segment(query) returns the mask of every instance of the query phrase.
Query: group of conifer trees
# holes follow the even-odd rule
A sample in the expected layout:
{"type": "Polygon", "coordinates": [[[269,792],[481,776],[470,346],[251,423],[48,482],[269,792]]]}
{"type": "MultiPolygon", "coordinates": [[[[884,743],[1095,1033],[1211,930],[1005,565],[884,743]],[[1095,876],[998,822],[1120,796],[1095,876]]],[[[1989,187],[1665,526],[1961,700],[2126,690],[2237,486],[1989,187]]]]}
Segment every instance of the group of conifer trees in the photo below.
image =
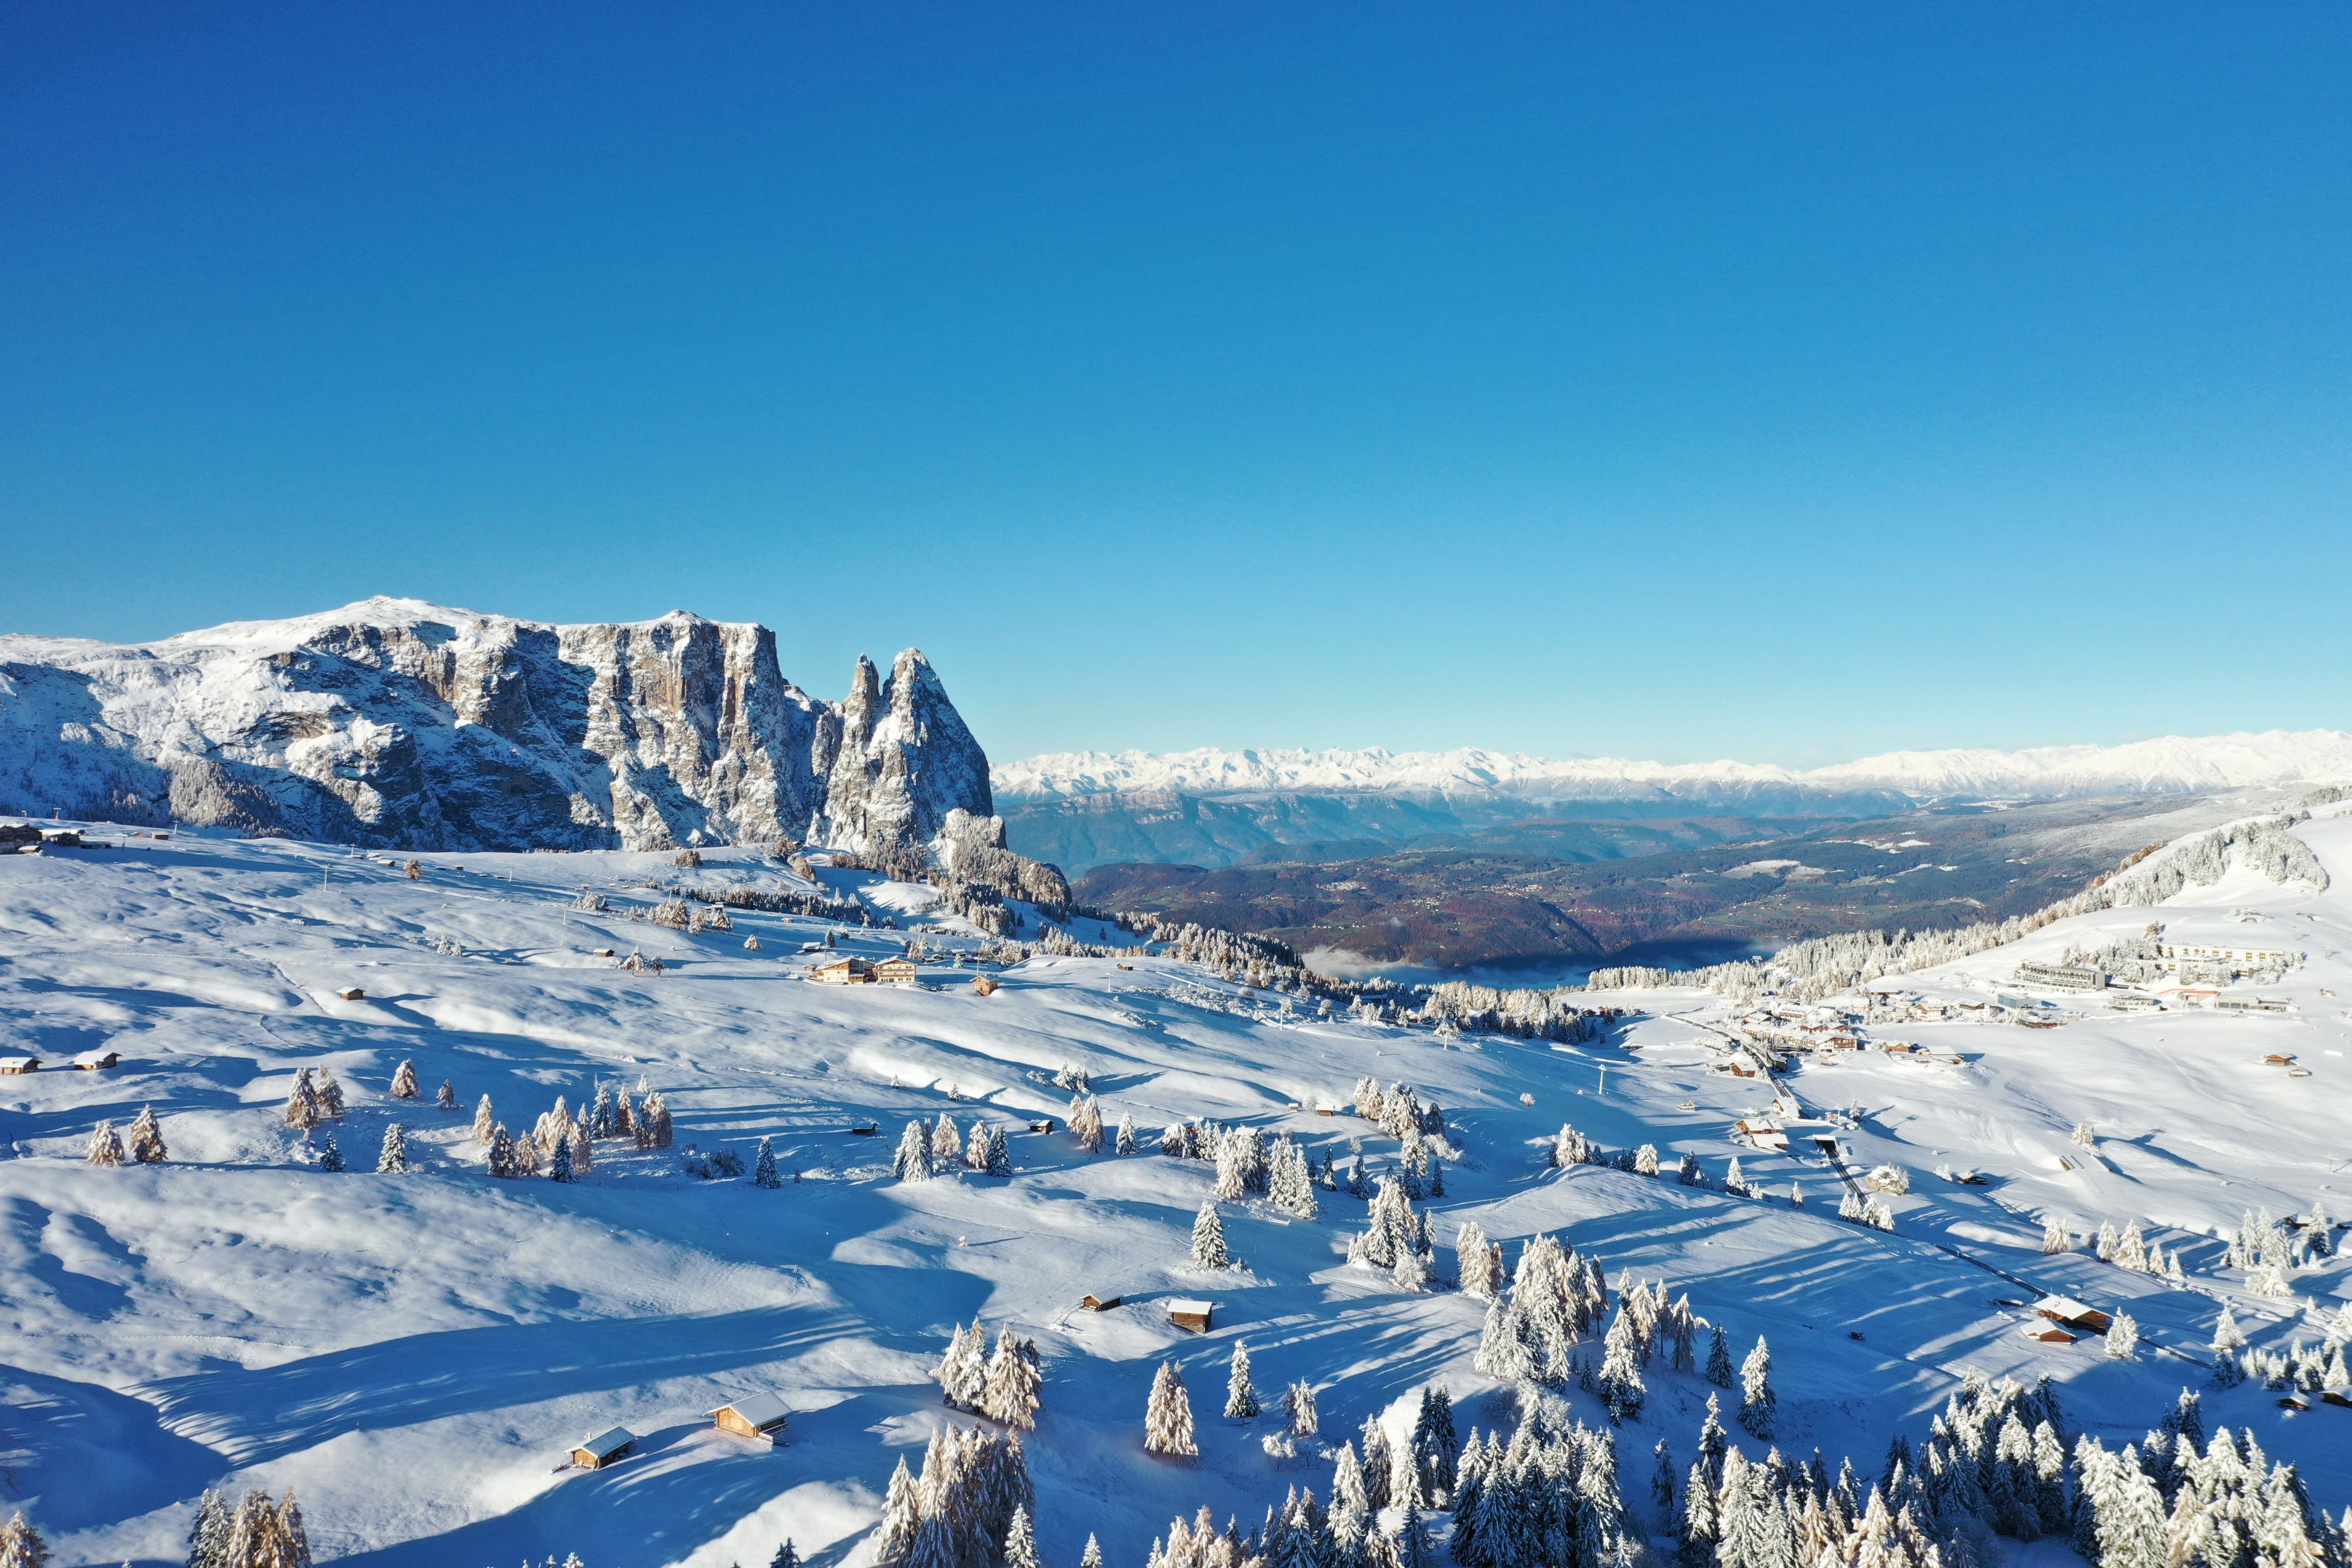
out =
{"type": "Polygon", "coordinates": [[[189,1539],[188,1568],[311,1568],[312,1557],[301,1508],[290,1490],[276,1501],[257,1489],[234,1506],[219,1491],[206,1490],[201,1500],[189,1539]]]}
{"type": "Polygon", "coordinates": [[[608,1082],[598,1083],[592,1106],[575,1113],[560,1094],[552,1109],[541,1114],[530,1130],[519,1138],[497,1119],[490,1096],[484,1094],[478,1102],[472,1129],[473,1140],[485,1149],[488,1174],[500,1179],[543,1176],[557,1182],[572,1182],[592,1170],[596,1141],[627,1137],[639,1152],[671,1147],[674,1131],[670,1113],[661,1094],[640,1078],[635,1092],[618,1091],[608,1082]]]}
{"type": "Polygon", "coordinates": [[[943,1112],[935,1124],[918,1117],[907,1124],[894,1158],[894,1175],[901,1181],[927,1180],[961,1166],[974,1173],[996,1176],[1009,1176],[1013,1173],[1007,1131],[974,1121],[967,1136],[959,1131],[951,1115],[943,1112]]]}
{"type": "Polygon", "coordinates": [[[1035,1496],[1019,1435],[952,1426],[933,1432],[919,1475],[901,1458],[890,1479],[876,1532],[876,1562],[887,1568],[968,1568],[973,1564],[1003,1563],[1005,1568],[1040,1568],[1033,1527],[1035,1496]]]}
{"type": "Polygon", "coordinates": [[[1008,1325],[1001,1326],[993,1355],[988,1354],[984,1333],[977,1318],[968,1328],[960,1327],[951,1333],[949,1348],[933,1375],[941,1385],[944,1403],[1022,1430],[1034,1429],[1042,1401],[1043,1363],[1034,1341],[1015,1336],[1008,1325]]]}

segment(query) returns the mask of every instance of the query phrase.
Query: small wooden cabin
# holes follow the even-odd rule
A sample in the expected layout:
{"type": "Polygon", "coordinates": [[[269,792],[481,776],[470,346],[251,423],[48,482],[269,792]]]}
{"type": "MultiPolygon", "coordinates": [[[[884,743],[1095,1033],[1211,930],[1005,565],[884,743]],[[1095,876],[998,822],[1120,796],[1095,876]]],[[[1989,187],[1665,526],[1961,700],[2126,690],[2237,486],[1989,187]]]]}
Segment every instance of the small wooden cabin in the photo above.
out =
{"type": "Polygon", "coordinates": [[[740,1437],[781,1446],[790,1413],[780,1397],[772,1393],[762,1393],[726,1404],[709,1413],[718,1429],[740,1437]]]}
{"type": "Polygon", "coordinates": [[[83,1052],[74,1057],[73,1063],[75,1068],[87,1071],[100,1071],[113,1068],[120,1064],[121,1058],[118,1052],[101,1048],[83,1052]]]}
{"type": "Polygon", "coordinates": [[[2282,1053],[2270,1053],[2263,1058],[2264,1064],[2284,1067],[2294,1065],[2296,1059],[2293,1054],[2282,1053]]]}
{"type": "Polygon", "coordinates": [[[1097,1312],[1111,1310],[1121,1305],[1123,1298],[1118,1295],[1104,1297],[1089,1294],[1082,1298],[1080,1305],[1086,1310],[1097,1312]]]}
{"type": "Polygon", "coordinates": [[[1213,1325],[1213,1304],[1208,1301],[1177,1298],[1167,1302],[1169,1322],[1176,1327],[1195,1333],[1207,1333],[1213,1325]]]}
{"type": "Polygon", "coordinates": [[[983,974],[975,977],[972,982],[972,988],[975,993],[982,997],[992,996],[999,988],[998,982],[992,975],[983,974]]]}
{"type": "Polygon", "coordinates": [[[2043,1318],[2069,1328],[2105,1334],[2113,1323],[2110,1314],[2073,1298],[2053,1296],[2044,1298],[2035,1305],[2035,1312],[2043,1318]]]}
{"type": "Polygon", "coordinates": [[[40,1059],[29,1056],[0,1057],[0,1075],[22,1075],[38,1071],[41,1064],[40,1059]]]}
{"type": "Polygon", "coordinates": [[[877,983],[893,984],[916,984],[919,979],[919,968],[913,961],[901,956],[878,960],[873,967],[873,977],[877,983]]]}
{"type": "Polygon", "coordinates": [[[357,987],[350,987],[338,989],[335,993],[339,998],[347,1001],[357,1001],[364,999],[366,994],[363,988],[357,987]]]}
{"type": "Polygon", "coordinates": [[[1028,1132],[1038,1134],[1048,1134],[1054,1131],[1057,1124],[1054,1118],[1048,1117],[1032,1121],[1027,1124],[1028,1132]]]}
{"type": "Polygon", "coordinates": [[[845,985],[873,984],[876,978],[875,967],[866,960],[850,956],[816,967],[810,971],[811,978],[821,983],[845,985]]]}
{"type": "Polygon", "coordinates": [[[2075,1343],[2080,1336],[2056,1322],[2045,1321],[2022,1325],[2021,1332],[2024,1337],[2045,1343],[2064,1344],[2075,1343]]]}
{"type": "Polygon", "coordinates": [[[570,1450],[572,1463],[584,1469],[602,1469],[635,1452],[636,1438],[625,1428],[616,1427],[587,1438],[570,1450]]]}

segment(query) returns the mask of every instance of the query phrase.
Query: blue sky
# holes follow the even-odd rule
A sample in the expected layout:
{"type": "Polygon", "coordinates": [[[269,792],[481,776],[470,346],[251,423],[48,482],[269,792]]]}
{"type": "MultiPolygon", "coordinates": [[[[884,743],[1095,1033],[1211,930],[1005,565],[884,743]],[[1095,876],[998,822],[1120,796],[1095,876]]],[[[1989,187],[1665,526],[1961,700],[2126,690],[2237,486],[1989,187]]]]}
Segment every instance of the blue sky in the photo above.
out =
{"type": "Polygon", "coordinates": [[[2345,589],[2352,578],[2352,8],[2336,5],[614,6],[12,6],[0,30],[0,628],[127,639],[397,592],[547,620],[635,619],[678,607],[776,626],[787,674],[837,696],[855,653],[923,645],[994,756],[1090,747],[1390,745],[1816,763],[1886,748],[2352,725],[2345,589]]]}

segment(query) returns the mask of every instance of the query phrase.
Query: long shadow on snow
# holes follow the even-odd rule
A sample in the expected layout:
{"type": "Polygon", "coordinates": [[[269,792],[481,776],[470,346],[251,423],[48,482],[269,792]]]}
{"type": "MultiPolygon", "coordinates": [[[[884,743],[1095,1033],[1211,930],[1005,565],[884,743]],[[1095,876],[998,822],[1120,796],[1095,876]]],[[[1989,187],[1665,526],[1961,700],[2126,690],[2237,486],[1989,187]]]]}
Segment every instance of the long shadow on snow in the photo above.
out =
{"type": "MultiPolygon", "coordinates": [[[[771,1453],[709,1436],[706,1426],[677,1426],[644,1435],[638,1455],[604,1470],[571,1475],[509,1513],[477,1521],[448,1532],[336,1560],[351,1568],[431,1568],[581,1551],[604,1568],[647,1568],[681,1560],[778,1495],[810,1481],[844,1481],[848,1465],[865,1464],[868,1489],[878,1494],[898,1453],[870,1445],[870,1429],[888,1409],[872,1399],[854,1398],[793,1419],[787,1447],[771,1453]]],[[[835,1563],[866,1536],[863,1529],[803,1559],[815,1568],[835,1563]]]]}
{"type": "Polygon", "coordinates": [[[220,1454],[159,1427],[156,1411],[145,1402],[101,1386],[0,1365],[0,1444],[8,1451],[0,1469],[11,1499],[39,1495],[41,1523],[52,1530],[73,1530],[140,1514],[175,1502],[217,1479],[228,1468],[220,1454]]]}
{"type": "Polygon", "coordinates": [[[857,1327],[849,1316],[831,1309],[787,1305],[708,1315],[672,1314],[629,1319],[503,1325],[408,1336],[304,1358],[268,1368],[206,1372],[141,1385],[131,1392],[155,1405],[170,1430],[221,1450],[240,1466],[260,1463],[310,1448],[349,1431],[393,1428],[443,1417],[771,1361],[857,1327]]]}

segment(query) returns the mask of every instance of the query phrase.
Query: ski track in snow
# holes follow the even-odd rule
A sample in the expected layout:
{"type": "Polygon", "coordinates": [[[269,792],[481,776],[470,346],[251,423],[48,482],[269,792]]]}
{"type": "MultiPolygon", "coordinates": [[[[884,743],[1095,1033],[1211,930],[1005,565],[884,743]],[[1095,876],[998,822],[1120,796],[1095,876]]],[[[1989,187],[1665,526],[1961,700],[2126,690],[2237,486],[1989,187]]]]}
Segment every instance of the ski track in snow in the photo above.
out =
{"type": "MultiPolygon", "coordinates": [[[[1966,1059],[1949,1067],[1864,1054],[1787,1079],[1806,1105],[1861,1107],[1851,1165],[1901,1164],[1914,1175],[1892,1236],[1841,1223],[1829,1165],[1733,1147],[1726,1129],[1769,1091],[1714,1071],[1697,1025],[1732,1015],[1722,998],[1661,991],[1605,998],[1642,1011],[1615,1043],[1571,1047],[1220,1012],[1169,993],[1219,983],[1169,960],[1034,959],[983,998],[941,965],[930,990],[819,988],[801,978],[819,922],[737,911],[734,932],[689,935],[625,918],[666,856],[431,854],[423,881],[338,848],[192,835],[0,860],[0,1048],[52,1063],[0,1087],[0,1306],[8,1328],[0,1479],[70,1563],[173,1563],[205,1487],[296,1489],[322,1561],[445,1568],[579,1551],[593,1568],[760,1563],[789,1533],[818,1568],[860,1568],[886,1478],[950,1413],[928,1378],[951,1324],[977,1314],[1035,1336],[1046,1358],[1045,1414],[1028,1443],[1046,1561],[1074,1563],[1089,1531],[1128,1568],[1177,1512],[1255,1517],[1290,1484],[1328,1485],[1328,1464],[1274,1469],[1250,1427],[1216,1418],[1233,1340],[1249,1342],[1262,1391],[1310,1379],[1330,1443],[1442,1379],[1482,1427],[1502,1406],[1471,1364],[1483,1309],[1456,1294],[1403,1295],[1343,1259],[1362,1206],[1332,1193],[1311,1222],[1255,1202],[1225,1210],[1240,1272],[1203,1276],[1184,1264],[1207,1165],[1078,1153],[1066,1133],[1013,1135],[1013,1178],[889,1179],[897,1131],[912,1115],[1016,1125],[1068,1108],[1049,1077],[1066,1061],[1089,1071],[1109,1123],[1132,1110],[1151,1151],[1163,1124],[1196,1114],[1394,1153],[1342,1106],[1360,1075],[1410,1082],[1444,1107],[1466,1155],[1435,1205],[1442,1244],[1469,1218],[1508,1244],[1552,1229],[1622,1278],[1663,1276],[1744,1347],[1769,1336],[1786,1448],[1875,1469],[1893,1430],[1920,1435],[1963,1371],[2055,1377],[2077,1428],[2134,1439],[2203,1368],[2218,1301],[2230,1300],[2256,1344],[2319,1336],[2292,1312],[2352,1295],[2339,1260],[2305,1270],[2288,1304],[2250,1297],[2214,1235],[2249,1208],[2343,1210],[2352,970],[2352,820],[2298,828],[2336,875],[2327,894],[2236,873],[2164,908],[2092,915],[1905,982],[1928,994],[1988,996],[2019,962],[2168,921],[2170,939],[2302,948],[2309,961],[2273,988],[2300,1009],[2280,1017],[2099,1014],[2054,1030],[1924,1022],[1876,1030],[1966,1059]],[[777,1191],[686,1177],[674,1156],[606,1143],[577,1185],[488,1179],[467,1131],[480,1094],[517,1130],[604,1076],[662,1090],[684,1145],[750,1152],[762,1134],[805,1179],[777,1191]],[[2017,1290],[1941,1248],[2137,1316],[2145,1339],[2137,1364],[2022,1339],[2017,1290]],[[1607,1146],[1696,1152],[1717,1181],[1735,1152],[1768,1204],[1594,1167],[1542,1170],[1543,1142],[1566,1120],[1607,1146]],[[2038,1245],[2051,1213],[2084,1230],[2137,1217],[2190,1269],[2190,1290],[2038,1245]],[[352,1171],[312,1169],[278,1113],[299,1068],[332,1067],[351,1103],[335,1132],[352,1171]],[[1139,1450],[1145,1390],[1164,1357],[1179,1359],[1203,1437],[1196,1465],[1164,1465],[1139,1450]],[[146,1104],[162,1116],[171,1163],[102,1171],[79,1160],[98,1119],[125,1124],[146,1104]],[[786,1447],[761,1453],[710,1430],[703,1411],[772,1388],[794,1410],[786,1447]],[[604,1472],[557,1472],[569,1443],[616,1422],[639,1434],[641,1455],[604,1472]],[[1219,1303],[1211,1334],[1180,1333],[1153,1304],[1171,1293],[1219,1303]],[[366,1175],[391,1119],[408,1125],[415,1175],[366,1175]],[[642,980],[589,955],[599,946],[663,957],[671,973],[642,980]],[[2058,1170],[2076,1120],[2099,1129],[2097,1156],[2058,1170]],[[425,1098],[394,1103],[384,1091],[399,1061],[414,1058],[425,1098]],[[124,1057],[111,1072],[59,1071],[62,1059],[101,1045],[124,1057]],[[1984,1187],[1938,1181],[1937,1164],[1984,1171],[1984,1187]],[[583,884],[607,894],[611,915],[569,907],[583,884]],[[1075,1310],[1087,1291],[1129,1297],[1108,1314],[1075,1310]],[[2311,1078],[2261,1065],[2268,1051],[2295,1053],[2311,1078]],[[461,1110],[432,1108],[446,1077],[461,1110]]],[[[2205,1396],[2208,1424],[2251,1425],[2332,1510],[2352,1499],[2352,1411],[2289,1416],[2252,1385],[2205,1396]]],[[[1619,1436],[1634,1506],[1658,1436],[1687,1459],[1707,1388],[1655,1364],[1646,1416],[1619,1436]]],[[[697,882],[790,880],[748,853],[709,852],[697,882]]],[[[824,874],[903,911],[924,903],[857,873],[824,874]]],[[[846,952],[894,953],[901,934],[842,930],[846,952]]],[[[959,922],[915,915],[931,939],[969,942],[959,922]]]]}

